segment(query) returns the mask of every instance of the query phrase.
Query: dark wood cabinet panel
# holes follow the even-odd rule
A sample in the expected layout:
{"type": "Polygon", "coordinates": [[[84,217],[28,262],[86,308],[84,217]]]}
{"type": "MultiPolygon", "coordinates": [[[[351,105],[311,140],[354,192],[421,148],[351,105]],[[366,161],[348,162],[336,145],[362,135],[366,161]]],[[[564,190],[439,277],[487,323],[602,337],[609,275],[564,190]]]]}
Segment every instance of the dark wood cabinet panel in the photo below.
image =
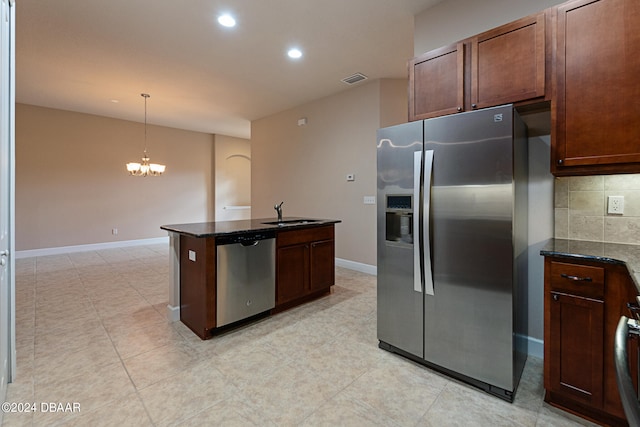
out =
{"type": "Polygon", "coordinates": [[[333,240],[325,240],[311,243],[310,264],[310,290],[314,291],[327,288],[334,284],[335,276],[335,244],[333,240]]]}
{"type": "Polygon", "coordinates": [[[548,390],[569,395],[573,398],[596,408],[601,408],[603,400],[603,325],[604,305],[603,301],[555,292],[550,292],[548,296],[549,304],[549,333],[545,340],[545,345],[549,350],[545,357],[550,365],[549,374],[545,379],[545,386],[548,390]]]}
{"type": "Polygon", "coordinates": [[[471,47],[471,71],[472,75],[471,90],[471,98],[472,108],[482,108],[521,101],[545,96],[546,45],[545,40],[545,13],[539,13],[486,32],[472,38],[471,47]]]}
{"type": "Polygon", "coordinates": [[[640,3],[636,0],[578,0],[562,4],[557,9],[556,61],[552,110],[552,172],[557,175],[567,175],[628,172],[640,172],[640,86],[637,79],[640,74],[640,57],[635,50],[640,44],[640,3]]]}
{"type": "Polygon", "coordinates": [[[551,290],[602,300],[604,298],[605,268],[553,261],[550,264],[550,275],[549,277],[551,290]]]}
{"type": "Polygon", "coordinates": [[[212,330],[216,327],[216,265],[215,238],[198,238],[185,235],[180,235],[180,320],[202,339],[209,338],[212,330]]]}
{"type": "Polygon", "coordinates": [[[334,226],[323,226],[325,227],[320,227],[297,230],[283,231],[279,232],[277,236],[277,247],[281,247],[291,245],[303,243],[309,243],[315,241],[330,240],[334,240],[334,226]]]}
{"type": "Polygon", "coordinates": [[[463,111],[465,107],[465,53],[466,47],[464,43],[457,43],[450,46],[440,48],[417,57],[409,61],[409,121],[420,120],[463,111]]]}
{"type": "Polygon", "coordinates": [[[276,256],[277,263],[276,268],[277,283],[276,292],[276,304],[282,304],[301,297],[305,296],[309,287],[308,269],[309,257],[309,248],[307,244],[299,244],[297,245],[289,246],[278,248],[276,256]]]}

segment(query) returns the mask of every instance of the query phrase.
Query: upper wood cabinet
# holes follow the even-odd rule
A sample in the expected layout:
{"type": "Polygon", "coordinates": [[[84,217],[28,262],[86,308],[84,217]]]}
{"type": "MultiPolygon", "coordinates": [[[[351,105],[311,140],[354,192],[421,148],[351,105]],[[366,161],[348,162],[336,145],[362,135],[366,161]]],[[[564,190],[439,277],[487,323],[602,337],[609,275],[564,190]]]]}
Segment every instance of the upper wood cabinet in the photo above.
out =
{"type": "Polygon", "coordinates": [[[471,39],[471,108],[482,108],[532,99],[545,96],[545,71],[546,67],[545,48],[545,13],[540,13],[513,22],[481,34],[471,39]]]}
{"type": "Polygon", "coordinates": [[[465,55],[466,45],[462,43],[457,43],[452,45],[434,50],[413,59],[409,61],[409,121],[420,120],[459,112],[465,109],[465,55]]]}
{"type": "Polygon", "coordinates": [[[640,0],[578,0],[561,4],[557,9],[556,61],[552,107],[552,139],[551,170],[556,175],[571,175],[628,172],[640,172],[640,56],[636,50],[640,43],[640,0]]]}
{"type": "Polygon", "coordinates": [[[496,28],[455,44],[428,52],[409,61],[409,121],[418,120],[481,108],[545,97],[547,64],[547,56],[546,17],[545,13],[539,13],[496,28]]]}

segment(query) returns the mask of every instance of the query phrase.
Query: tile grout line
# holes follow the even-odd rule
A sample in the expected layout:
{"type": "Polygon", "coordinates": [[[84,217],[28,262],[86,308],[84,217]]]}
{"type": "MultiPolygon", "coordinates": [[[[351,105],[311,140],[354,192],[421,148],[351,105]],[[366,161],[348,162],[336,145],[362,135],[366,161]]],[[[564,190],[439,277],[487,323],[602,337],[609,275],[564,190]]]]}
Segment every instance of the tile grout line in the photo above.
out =
{"type": "MultiPolygon", "coordinates": [[[[96,308],[93,300],[89,298],[99,320],[101,325],[110,341],[117,355],[121,365],[125,372],[134,389],[134,392],[142,406],[149,421],[154,427],[156,424],[151,416],[147,407],[139,393],[139,390],[132,378],[130,373],[126,366],[122,357],[111,335],[104,324],[104,320],[96,308]]],[[[111,268],[111,262],[107,260],[97,251],[96,252],[100,258],[102,258],[111,268]]],[[[83,280],[83,287],[85,284],[83,280]]],[[[126,283],[129,283],[128,279],[126,283]]]]}

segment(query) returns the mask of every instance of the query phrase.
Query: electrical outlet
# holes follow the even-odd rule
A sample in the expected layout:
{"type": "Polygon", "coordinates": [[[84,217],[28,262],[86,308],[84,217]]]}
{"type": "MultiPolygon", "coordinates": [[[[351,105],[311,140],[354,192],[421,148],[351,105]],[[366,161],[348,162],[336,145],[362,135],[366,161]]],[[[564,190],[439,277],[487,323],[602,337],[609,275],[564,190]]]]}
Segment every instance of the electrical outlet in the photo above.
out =
{"type": "Polygon", "coordinates": [[[624,212],[624,196],[608,196],[608,205],[607,214],[613,214],[622,215],[624,212]]]}
{"type": "Polygon", "coordinates": [[[116,235],[118,234],[118,230],[117,228],[113,228],[112,231],[112,235],[116,235]]]}
{"type": "Polygon", "coordinates": [[[375,204],[376,202],[376,197],[374,196],[364,196],[363,202],[365,203],[363,204],[375,204]]]}

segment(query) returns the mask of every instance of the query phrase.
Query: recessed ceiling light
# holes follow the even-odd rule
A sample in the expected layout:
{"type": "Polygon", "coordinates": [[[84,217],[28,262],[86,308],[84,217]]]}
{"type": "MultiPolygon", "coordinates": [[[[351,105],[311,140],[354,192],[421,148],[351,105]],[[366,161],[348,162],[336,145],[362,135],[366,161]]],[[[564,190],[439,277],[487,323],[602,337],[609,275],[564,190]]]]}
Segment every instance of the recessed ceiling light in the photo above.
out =
{"type": "Polygon", "coordinates": [[[110,102],[115,103],[119,103],[119,100],[115,99],[111,99],[110,102]]]}
{"type": "Polygon", "coordinates": [[[219,15],[218,20],[219,24],[226,27],[233,27],[237,24],[236,23],[235,19],[230,15],[228,14],[224,14],[220,16],[219,15]]]}
{"type": "Polygon", "coordinates": [[[295,48],[293,48],[288,51],[288,56],[293,59],[297,59],[302,57],[302,53],[299,49],[295,48]]]}

